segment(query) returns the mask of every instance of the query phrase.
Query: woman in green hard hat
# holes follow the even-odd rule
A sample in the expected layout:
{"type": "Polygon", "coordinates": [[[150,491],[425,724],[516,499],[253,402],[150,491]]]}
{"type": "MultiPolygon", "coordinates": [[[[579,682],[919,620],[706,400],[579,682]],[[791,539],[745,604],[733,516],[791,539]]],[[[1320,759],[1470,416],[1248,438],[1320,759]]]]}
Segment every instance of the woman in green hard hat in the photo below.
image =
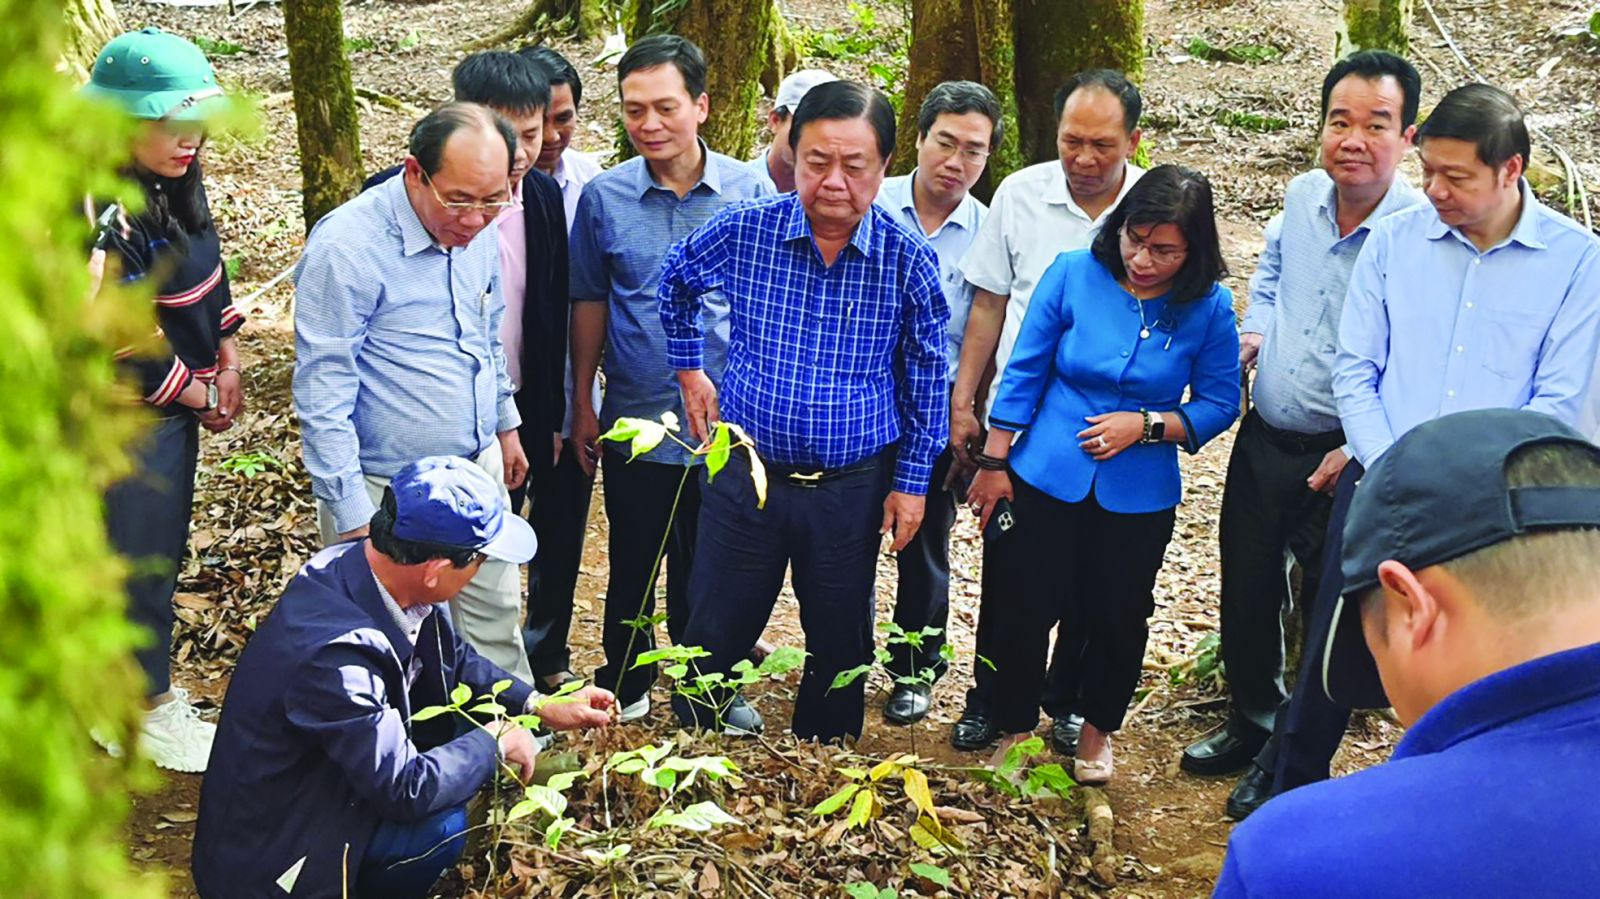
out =
{"type": "Polygon", "coordinates": [[[184,772],[204,772],[216,726],[199,718],[185,691],[171,686],[169,661],[174,618],[172,599],[187,548],[200,427],[219,432],[232,426],[243,405],[241,370],[234,336],[244,321],[232,302],[219,241],[206,201],[198,158],[206,140],[205,122],[224,101],[210,63],[193,43],[154,27],[117,36],[97,55],[85,93],[117,105],[139,123],[123,173],[143,190],[142,210],[101,233],[113,269],[125,283],[152,278],[158,330],[145,344],[118,352],[119,363],[153,415],[151,430],[134,450],[135,474],[110,488],[106,497],[109,537],[118,551],[137,565],[127,584],[130,618],[154,636],[136,655],[148,679],[149,706],[140,735],[141,748],[161,767],[184,772]]]}

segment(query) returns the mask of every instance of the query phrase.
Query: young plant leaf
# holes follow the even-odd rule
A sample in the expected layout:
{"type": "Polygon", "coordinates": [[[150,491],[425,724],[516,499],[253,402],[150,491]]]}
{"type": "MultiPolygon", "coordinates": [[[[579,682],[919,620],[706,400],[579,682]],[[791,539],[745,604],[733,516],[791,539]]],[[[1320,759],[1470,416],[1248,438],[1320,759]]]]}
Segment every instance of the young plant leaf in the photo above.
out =
{"type": "Polygon", "coordinates": [[[718,422],[714,427],[711,443],[706,452],[707,483],[712,482],[717,474],[724,468],[729,460],[731,452],[730,444],[731,438],[731,430],[726,423],[718,422]]]}
{"type": "Polygon", "coordinates": [[[863,676],[869,673],[872,665],[859,665],[852,668],[839,672],[835,677],[829,689],[830,693],[834,689],[841,689],[850,685],[863,676]]]}
{"type": "Polygon", "coordinates": [[[553,850],[558,849],[563,836],[573,827],[575,822],[571,818],[563,817],[555,818],[545,830],[544,841],[547,847],[553,850]]]}
{"type": "Polygon", "coordinates": [[[917,862],[909,866],[912,873],[941,887],[950,888],[952,884],[952,880],[948,872],[941,868],[931,864],[917,862]]]}
{"type": "Polygon", "coordinates": [[[497,697],[513,684],[513,680],[508,678],[499,680],[494,683],[491,688],[491,695],[497,697]]]}
{"type": "Polygon", "coordinates": [[[875,815],[876,807],[876,797],[872,789],[863,789],[856,793],[848,819],[849,826],[853,828],[865,827],[875,815]]]}
{"type": "Polygon", "coordinates": [[[906,794],[920,812],[931,815],[935,814],[935,808],[931,794],[931,790],[926,775],[917,768],[906,767],[902,773],[906,794]]]}
{"type": "Polygon", "coordinates": [[[429,720],[440,715],[453,711],[452,707],[444,706],[429,706],[412,713],[411,722],[419,722],[429,720]]]}
{"type": "Polygon", "coordinates": [[[457,685],[452,691],[450,695],[451,705],[459,707],[472,698],[472,692],[470,687],[466,684],[462,683],[457,685]]]}
{"type": "Polygon", "coordinates": [[[820,816],[830,815],[838,811],[857,794],[861,787],[859,783],[851,783],[819,803],[813,810],[813,814],[820,816]]]}
{"type": "Polygon", "coordinates": [[[716,826],[740,824],[738,819],[729,814],[714,802],[708,800],[693,804],[682,811],[655,815],[650,820],[649,825],[652,829],[670,827],[698,832],[705,832],[716,826]]]}

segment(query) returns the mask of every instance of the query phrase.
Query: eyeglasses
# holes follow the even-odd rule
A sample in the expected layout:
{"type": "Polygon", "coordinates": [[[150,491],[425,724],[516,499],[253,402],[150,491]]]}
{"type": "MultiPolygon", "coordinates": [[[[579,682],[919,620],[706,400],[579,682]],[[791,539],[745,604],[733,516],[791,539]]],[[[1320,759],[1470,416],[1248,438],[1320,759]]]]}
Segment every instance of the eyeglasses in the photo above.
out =
{"type": "Polygon", "coordinates": [[[964,148],[943,137],[935,138],[935,146],[942,158],[948,158],[959,153],[964,163],[971,164],[982,164],[990,154],[988,150],[973,148],[964,148]]]}
{"type": "Polygon", "coordinates": [[[1153,261],[1162,264],[1168,264],[1181,261],[1187,255],[1187,247],[1175,247],[1168,245],[1152,245],[1125,227],[1120,234],[1125,251],[1131,251],[1129,255],[1136,255],[1141,251],[1148,252],[1153,261]]]}
{"type": "Polygon", "coordinates": [[[468,202],[448,202],[442,198],[433,184],[429,175],[423,170],[422,177],[440,206],[453,214],[458,216],[476,212],[492,217],[512,206],[513,202],[510,198],[511,188],[508,180],[506,187],[507,199],[500,201],[468,202]]]}

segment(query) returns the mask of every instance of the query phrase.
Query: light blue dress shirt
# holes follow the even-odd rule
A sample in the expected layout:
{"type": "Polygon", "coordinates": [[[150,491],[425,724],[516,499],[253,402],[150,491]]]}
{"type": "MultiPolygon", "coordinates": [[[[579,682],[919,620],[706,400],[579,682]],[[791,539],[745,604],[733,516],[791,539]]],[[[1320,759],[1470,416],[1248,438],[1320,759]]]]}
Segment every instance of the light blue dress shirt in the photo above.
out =
{"type": "Polygon", "coordinates": [[[1015,347],[999,383],[989,421],[996,427],[1023,432],[1009,456],[1012,469],[1031,485],[1064,502],[1082,502],[1092,491],[1101,507],[1116,513],[1146,513],[1172,508],[1182,500],[1176,443],[1135,444],[1102,463],[1080,448],[1076,434],[1088,427],[1086,417],[1116,411],[1177,411],[1186,432],[1184,447],[1191,454],[1230,426],[1240,412],[1239,345],[1230,291],[1218,283],[1209,293],[1186,304],[1173,304],[1164,296],[1145,301],[1142,320],[1138,303],[1087,249],[1060,254],[1043,275],[1033,293],[1015,347]],[[1148,323],[1151,337],[1141,338],[1141,321],[1148,323]]]}
{"type": "Polygon", "coordinates": [[[1368,468],[1401,435],[1419,423],[1456,411],[1499,407],[1532,409],[1575,425],[1584,418],[1600,340],[1600,240],[1572,221],[1537,202],[1524,180],[1521,187],[1523,210],[1510,236],[1482,254],[1469,239],[1440,219],[1430,204],[1411,208],[1375,225],[1351,276],[1340,328],[1340,346],[1333,383],[1345,434],[1359,461],[1368,468]]]}
{"type": "Polygon", "coordinates": [[[315,496],[328,504],[341,533],[367,524],[375,510],[365,490],[363,475],[390,477],[418,458],[434,455],[477,456],[500,433],[520,425],[500,334],[505,309],[500,287],[498,233],[492,223],[466,247],[444,250],[433,241],[409,202],[402,175],[369,190],[329,214],[313,228],[296,269],[294,405],[300,421],[303,453],[315,496]]]}
{"type": "Polygon", "coordinates": [[[984,204],[968,193],[941,226],[931,235],[925,233],[914,204],[913,183],[916,173],[915,169],[909,174],[885,179],[875,201],[893,216],[895,220],[914,235],[921,237],[932,246],[938,259],[941,285],[950,313],[948,329],[948,377],[952,385],[956,377],[964,334],[969,315],[975,288],[965,277],[960,268],[961,260],[973,242],[988,211],[984,204]]]}
{"type": "MultiPolygon", "coordinates": [[[[662,263],[669,249],[728,205],[768,194],[743,162],[704,149],[706,162],[701,180],[683,197],[655,182],[643,157],[635,157],[597,176],[584,187],[569,239],[571,301],[610,303],[603,367],[606,375],[604,397],[599,414],[602,433],[620,417],[656,418],[670,410],[686,421],[675,369],[669,362],[657,295],[662,263]]],[[[720,383],[728,345],[727,299],[719,291],[705,297],[706,372],[714,383],[720,383]]],[[[664,464],[690,464],[698,459],[670,439],[640,458],[664,464]]]]}
{"type": "Polygon", "coordinates": [[[760,153],[757,157],[745,163],[746,167],[757,180],[765,186],[767,194],[778,194],[776,183],[772,178],[768,164],[768,155],[771,151],[770,148],[760,153]]]}
{"type": "Polygon", "coordinates": [[[1397,177],[1382,200],[1363,223],[1342,238],[1339,233],[1335,184],[1321,168],[1293,178],[1286,191],[1283,211],[1267,225],[1265,246],[1250,285],[1250,304],[1239,330],[1263,335],[1252,393],[1257,412],[1272,427],[1304,434],[1323,434],[1341,428],[1332,388],[1339,320],[1352,268],[1372,226],[1391,214],[1426,201],[1424,194],[1397,177]]]}

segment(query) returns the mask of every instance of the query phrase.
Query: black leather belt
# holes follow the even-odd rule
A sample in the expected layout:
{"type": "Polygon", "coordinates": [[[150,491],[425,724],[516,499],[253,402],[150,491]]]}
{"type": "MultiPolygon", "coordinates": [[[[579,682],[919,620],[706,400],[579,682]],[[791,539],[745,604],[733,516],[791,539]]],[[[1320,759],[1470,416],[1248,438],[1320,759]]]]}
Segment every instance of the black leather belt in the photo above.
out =
{"type": "Polygon", "coordinates": [[[1340,429],[1314,434],[1310,434],[1277,428],[1266,422],[1256,410],[1252,409],[1250,413],[1268,441],[1284,452],[1300,455],[1315,453],[1325,453],[1342,446],[1346,443],[1344,432],[1340,429]]]}

